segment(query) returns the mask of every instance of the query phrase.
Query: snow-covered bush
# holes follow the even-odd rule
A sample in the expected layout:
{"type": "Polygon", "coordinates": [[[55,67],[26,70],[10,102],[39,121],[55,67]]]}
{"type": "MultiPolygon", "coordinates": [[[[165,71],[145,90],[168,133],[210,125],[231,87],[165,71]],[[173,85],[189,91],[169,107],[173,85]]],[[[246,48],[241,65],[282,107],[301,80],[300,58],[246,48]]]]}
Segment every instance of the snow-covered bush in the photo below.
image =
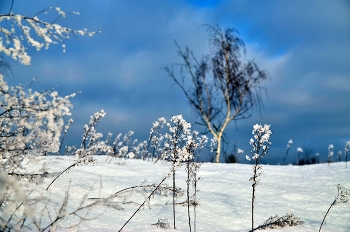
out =
{"type": "MultiPolygon", "coordinates": [[[[64,115],[70,115],[70,109],[72,106],[69,99],[75,95],[60,97],[56,91],[50,90],[42,92],[33,92],[30,88],[26,90],[20,85],[13,87],[8,86],[3,77],[4,72],[9,70],[9,64],[1,59],[0,66],[0,163],[7,173],[13,172],[21,168],[21,163],[24,157],[43,155],[51,153],[56,153],[61,149],[60,136],[64,125],[63,118],[64,115]]],[[[92,36],[97,32],[90,32],[86,29],[80,30],[74,30],[68,27],[62,26],[56,22],[61,18],[64,18],[70,14],[80,15],[78,12],[66,13],[58,7],[50,7],[40,11],[32,17],[26,15],[16,14],[12,12],[12,8],[15,1],[13,1],[10,9],[6,13],[0,14],[0,52],[5,54],[25,65],[30,65],[31,57],[26,53],[27,48],[26,45],[35,47],[39,51],[43,46],[47,50],[51,44],[57,44],[62,43],[63,51],[65,51],[65,47],[64,40],[77,35],[87,35],[92,36]],[[50,14],[52,12],[56,13],[54,15],[50,14]]],[[[66,126],[65,133],[69,130],[66,126]]]]}
{"type": "Polygon", "coordinates": [[[45,155],[52,153],[56,153],[59,151],[61,131],[64,125],[64,116],[71,114],[69,110],[73,107],[70,100],[75,94],[63,97],[58,96],[58,92],[50,90],[41,92],[33,91],[30,89],[26,90],[22,85],[12,87],[7,84],[0,73],[0,164],[7,173],[13,173],[23,168],[21,164],[25,157],[32,158],[36,156],[45,155]]]}
{"type": "MultiPolygon", "coordinates": [[[[67,226],[66,219],[75,221],[68,226],[74,228],[79,226],[82,221],[86,220],[90,220],[87,216],[87,212],[102,202],[98,200],[91,203],[87,203],[87,194],[82,198],[79,206],[70,210],[67,208],[70,195],[68,186],[65,194],[62,200],[58,205],[50,199],[50,192],[45,190],[41,184],[44,177],[51,177],[58,174],[53,173],[49,174],[47,171],[46,163],[44,163],[42,168],[38,170],[39,174],[23,173],[17,173],[25,170],[25,166],[22,166],[22,161],[26,158],[33,159],[37,156],[30,156],[29,153],[19,153],[20,149],[15,149],[16,153],[8,152],[10,154],[20,155],[13,158],[12,167],[16,165],[17,169],[7,169],[8,160],[2,160],[2,166],[0,166],[0,227],[1,231],[9,231],[13,230],[18,231],[23,229],[40,231],[51,230],[55,230],[61,226],[67,226]]],[[[104,112],[102,111],[95,114],[91,119],[89,125],[85,127],[83,141],[88,142],[84,148],[82,144],[82,147],[76,151],[76,162],[70,168],[76,165],[94,162],[93,155],[99,152],[108,152],[109,147],[100,142],[99,139],[102,135],[99,134],[93,129],[97,122],[104,116],[104,112]]],[[[38,140],[39,136],[33,133],[29,133],[26,135],[31,136],[35,135],[32,142],[26,140],[27,146],[32,148],[30,152],[34,150],[40,153],[40,148],[45,149],[40,140],[38,140]]],[[[42,130],[48,130],[50,123],[43,123],[43,127],[36,127],[38,133],[42,130]]],[[[55,180],[64,172],[68,169],[62,171],[60,175],[56,176],[55,180]]],[[[22,142],[23,137],[18,143],[22,142]]],[[[9,156],[10,161],[13,157],[9,156]]],[[[15,141],[13,137],[11,141],[15,141]]],[[[32,118],[33,122],[36,119],[32,118]]],[[[32,128],[27,128],[28,131],[32,128]]],[[[52,134],[55,131],[51,130],[52,134]]]]}
{"type": "MultiPolygon", "coordinates": [[[[50,230],[55,230],[63,225],[67,226],[66,219],[74,223],[69,223],[70,228],[78,227],[83,220],[90,220],[86,213],[103,201],[98,199],[91,203],[87,203],[87,194],[83,195],[79,206],[75,208],[68,210],[68,203],[70,196],[70,186],[66,187],[66,192],[62,200],[58,205],[50,199],[50,191],[45,191],[45,189],[41,184],[43,178],[50,177],[57,175],[46,189],[48,190],[51,185],[58,177],[71,168],[75,166],[91,163],[95,163],[94,155],[102,153],[107,155],[113,152],[112,146],[106,145],[102,139],[103,134],[96,132],[95,127],[100,120],[104,117],[105,113],[103,110],[94,114],[91,118],[89,124],[84,126],[84,133],[81,147],[75,151],[75,162],[70,166],[58,174],[53,173],[49,174],[47,171],[46,163],[44,163],[42,168],[38,170],[39,174],[23,173],[17,173],[25,170],[25,166],[22,166],[22,162],[25,158],[33,159],[37,156],[29,156],[28,153],[18,153],[22,156],[13,157],[12,167],[16,164],[16,169],[7,169],[8,160],[2,160],[2,166],[0,166],[0,227],[1,231],[20,230],[24,229],[41,231],[50,230]]],[[[45,149],[46,148],[36,136],[31,143],[27,141],[28,146],[34,148],[28,151],[36,150],[40,152],[40,148],[45,149]],[[37,140],[39,145],[35,145],[37,140]]],[[[37,128],[44,130],[50,128],[48,123],[44,123],[45,126],[37,128]]],[[[7,153],[12,155],[13,150],[7,153]]],[[[34,134],[28,132],[28,136],[34,134]]],[[[17,149],[15,154],[21,149],[17,149]]],[[[10,161],[12,156],[9,156],[10,161]]]]}
{"type": "MultiPolygon", "coordinates": [[[[73,227],[78,226],[82,220],[90,219],[86,217],[86,212],[100,202],[85,204],[86,196],[81,199],[81,204],[71,211],[67,210],[69,195],[69,185],[60,205],[50,205],[50,192],[45,191],[40,185],[35,187],[30,185],[37,184],[45,177],[53,177],[46,170],[45,164],[36,174],[26,173],[26,168],[23,164],[24,159],[32,160],[41,155],[59,154],[64,137],[61,136],[62,130],[67,133],[72,120],[64,127],[64,117],[69,114],[72,107],[70,100],[75,94],[63,97],[59,96],[57,91],[51,90],[36,92],[29,88],[25,90],[25,84],[12,87],[7,85],[2,74],[9,69],[9,65],[1,59],[0,64],[0,231],[20,230],[53,231],[59,228],[59,223],[68,217],[77,217],[76,224],[68,226],[73,227]],[[84,211],[85,215],[79,215],[80,211],[84,211]]],[[[86,29],[80,30],[74,30],[56,23],[58,19],[66,17],[67,14],[58,7],[51,7],[43,10],[31,17],[26,15],[12,13],[12,7],[15,1],[12,1],[11,8],[6,14],[0,14],[0,51],[25,65],[30,65],[31,58],[27,53],[26,45],[35,47],[39,51],[43,46],[47,50],[51,44],[62,43],[63,52],[65,52],[64,40],[76,35],[87,35],[92,36],[97,32],[90,32],[86,29]],[[49,15],[51,11],[57,12],[55,16],[49,15]]],[[[89,124],[84,129],[82,146],[78,149],[66,147],[66,154],[73,154],[77,157],[74,165],[94,162],[93,155],[99,153],[107,154],[113,149],[100,141],[102,134],[95,131],[94,126],[104,115],[103,111],[94,115],[89,124]]],[[[71,14],[79,14],[77,11],[71,14]]]]}

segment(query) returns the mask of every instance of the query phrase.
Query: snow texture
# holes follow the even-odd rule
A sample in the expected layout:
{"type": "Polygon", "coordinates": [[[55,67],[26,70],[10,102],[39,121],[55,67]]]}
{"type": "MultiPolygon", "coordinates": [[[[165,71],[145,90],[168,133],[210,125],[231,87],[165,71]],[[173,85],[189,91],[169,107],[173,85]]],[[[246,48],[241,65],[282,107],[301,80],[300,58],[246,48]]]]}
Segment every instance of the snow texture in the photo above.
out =
{"type": "MultiPolygon", "coordinates": [[[[318,231],[322,220],[327,210],[337,196],[337,184],[349,189],[350,169],[346,169],[344,161],[330,165],[322,164],[303,166],[277,166],[263,165],[264,172],[256,193],[255,212],[255,226],[261,225],[270,217],[276,215],[282,216],[290,212],[300,219],[305,224],[294,227],[283,227],[272,231],[318,231]]],[[[245,164],[221,164],[203,163],[200,168],[198,174],[201,179],[197,184],[199,191],[197,195],[200,204],[196,209],[196,231],[249,231],[251,223],[251,194],[252,188],[249,179],[252,174],[252,166],[245,164]]],[[[90,165],[75,167],[58,179],[50,188],[52,192],[51,198],[58,202],[63,199],[70,180],[69,208],[73,208],[79,205],[82,196],[87,193],[89,198],[106,197],[123,189],[134,186],[158,184],[169,171],[171,163],[154,163],[147,161],[114,158],[110,163],[105,162],[107,156],[96,156],[97,166],[90,165]]],[[[86,221],[79,227],[80,231],[118,231],[150,193],[149,187],[121,192],[104,204],[96,207],[90,215],[98,215],[102,213],[96,220],[86,221]]],[[[163,191],[154,195],[151,199],[126,226],[122,231],[165,231],[159,223],[168,221],[170,226],[168,230],[172,230],[172,219],[171,192],[163,191]]],[[[337,204],[329,213],[321,231],[332,231],[343,232],[350,231],[350,204],[337,204]]],[[[45,163],[47,172],[59,172],[74,162],[74,157],[36,157],[37,163],[30,162],[27,170],[39,170],[45,163]]],[[[178,205],[176,209],[177,227],[176,231],[189,231],[188,224],[187,207],[178,205]]],[[[186,185],[186,174],[184,165],[176,172],[177,186],[185,191],[186,185]]],[[[51,182],[52,178],[45,178],[44,182],[34,188],[44,188],[51,182]]],[[[186,195],[179,194],[178,203],[186,201],[186,195]]],[[[171,187],[171,180],[169,179],[164,183],[171,187]]],[[[194,219],[193,208],[191,218],[194,219]]],[[[70,221],[64,221],[65,226],[70,221]]],[[[166,222],[163,226],[168,227],[166,222]]]]}

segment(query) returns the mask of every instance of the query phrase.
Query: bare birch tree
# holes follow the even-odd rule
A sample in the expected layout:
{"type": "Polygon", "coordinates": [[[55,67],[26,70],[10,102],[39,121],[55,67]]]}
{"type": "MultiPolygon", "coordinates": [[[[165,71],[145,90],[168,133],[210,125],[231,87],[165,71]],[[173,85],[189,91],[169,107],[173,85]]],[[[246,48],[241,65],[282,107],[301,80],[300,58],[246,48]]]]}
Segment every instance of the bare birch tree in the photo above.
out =
{"type": "Polygon", "coordinates": [[[228,29],[223,32],[219,26],[208,26],[208,31],[210,35],[210,39],[211,53],[199,60],[194,55],[192,51],[187,47],[183,51],[177,43],[178,52],[184,62],[180,67],[180,73],[178,77],[174,71],[174,64],[170,67],[166,66],[165,70],[168,74],[182,90],[200,119],[197,123],[206,127],[207,131],[211,133],[218,142],[218,146],[215,158],[216,163],[220,163],[220,157],[224,134],[225,130],[230,122],[235,120],[246,119],[251,116],[252,109],[256,106],[260,109],[262,102],[261,95],[262,83],[267,79],[268,75],[267,71],[260,69],[254,60],[247,61],[245,57],[245,43],[237,36],[238,32],[234,29],[228,29]]]}

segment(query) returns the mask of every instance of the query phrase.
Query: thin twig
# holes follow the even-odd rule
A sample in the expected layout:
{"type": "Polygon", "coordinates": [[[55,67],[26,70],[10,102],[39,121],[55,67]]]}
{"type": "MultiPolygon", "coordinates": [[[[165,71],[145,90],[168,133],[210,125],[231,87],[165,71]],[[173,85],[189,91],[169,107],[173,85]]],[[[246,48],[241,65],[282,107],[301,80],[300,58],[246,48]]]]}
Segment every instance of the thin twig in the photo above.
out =
{"type": "Polygon", "coordinates": [[[335,205],[336,201],[335,199],[327,211],[324,217],[320,227],[319,232],[320,232],[324,222],[331,208],[335,205]]]}
{"type": "Polygon", "coordinates": [[[119,232],[122,231],[122,230],[129,222],[136,214],[147,201],[147,200],[151,199],[150,198],[155,192],[159,187],[167,178],[167,176],[163,178],[163,179],[152,192],[144,201],[132,215],[119,230],[119,232]]]}
{"type": "Polygon", "coordinates": [[[75,163],[71,165],[64,170],[57,176],[54,178],[54,180],[50,183],[46,189],[47,191],[51,185],[65,172],[67,171],[71,168],[77,165],[77,163],[75,163]]]}

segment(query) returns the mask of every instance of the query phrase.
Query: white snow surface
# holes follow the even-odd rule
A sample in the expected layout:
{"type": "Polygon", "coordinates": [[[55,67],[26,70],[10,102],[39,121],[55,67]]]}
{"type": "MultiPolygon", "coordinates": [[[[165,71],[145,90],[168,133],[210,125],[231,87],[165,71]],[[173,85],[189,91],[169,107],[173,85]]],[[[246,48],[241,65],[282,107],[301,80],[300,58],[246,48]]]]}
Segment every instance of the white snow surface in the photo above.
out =
{"type": "MultiPolygon", "coordinates": [[[[337,195],[337,185],[340,184],[350,190],[350,166],[346,170],[344,162],[329,164],[320,164],[305,166],[281,166],[263,165],[261,180],[256,189],[255,216],[255,227],[264,223],[269,217],[277,214],[281,216],[291,212],[305,224],[294,227],[285,227],[271,231],[318,231],[325,214],[337,195]]],[[[200,200],[200,204],[196,209],[196,231],[249,231],[251,227],[251,205],[252,187],[249,179],[253,175],[252,166],[247,164],[224,164],[202,163],[197,175],[203,179],[198,182],[198,191],[197,196],[200,200]]],[[[158,184],[169,171],[171,167],[170,163],[154,163],[150,161],[113,159],[110,163],[105,162],[107,156],[96,156],[97,162],[96,166],[88,165],[75,167],[55,181],[49,190],[53,201],[61,202],[71,180],[68,205],[72,210],[79,205],[81,198],[86,194],[90,197],[107,197],[116,192],[129,187],[150,184],[158,184]]],[[[163,196],[156,194],[134,217],[125,227],[122,231],[189,231],[187,211],[187,206],[176,205],[176,230],[172,229],[173,223],[172,204],[172,196],[163,196]],[[160,219],[168,218],[170,229],[157,228],[154,224],[160,219]]],[[[88,214],[98,216],[95,220],[84,221],[79,228],[80,231],[118,231],[139,206],[135,203],[142,203],[150,192],[135,190],[121,193],[110,200],[118,203],[124,210],[120,210],[100,204],[88,214]]],[[[334,206],[330,211],[323,226],[321,231],[350,231],[350,205],[340,204],[334,206]]],[[[28,163],[28,172],[39,170],[44,162],[49,162],[48,169],[49,173],[62,171],[74,162],[74,157],[38,157],[36,162],[28,163]]],[[[186,189],[186,174],[184,165],[176,173],[176,186],[186,189]]],[[[34,187],[43,192],[53,178],[45,178],[44,182],[34,187]]],[[[194,223],[193,207],[191,208],[192,232],[194,223]]],[[[183,203],[186,199],[186,194],[176,201],[183,203]]],[[[170,187],[173,180],[169,177],[166,182],[170,187]]],[[[66,219],[61,225],[70,224],[66,219]]]]}

